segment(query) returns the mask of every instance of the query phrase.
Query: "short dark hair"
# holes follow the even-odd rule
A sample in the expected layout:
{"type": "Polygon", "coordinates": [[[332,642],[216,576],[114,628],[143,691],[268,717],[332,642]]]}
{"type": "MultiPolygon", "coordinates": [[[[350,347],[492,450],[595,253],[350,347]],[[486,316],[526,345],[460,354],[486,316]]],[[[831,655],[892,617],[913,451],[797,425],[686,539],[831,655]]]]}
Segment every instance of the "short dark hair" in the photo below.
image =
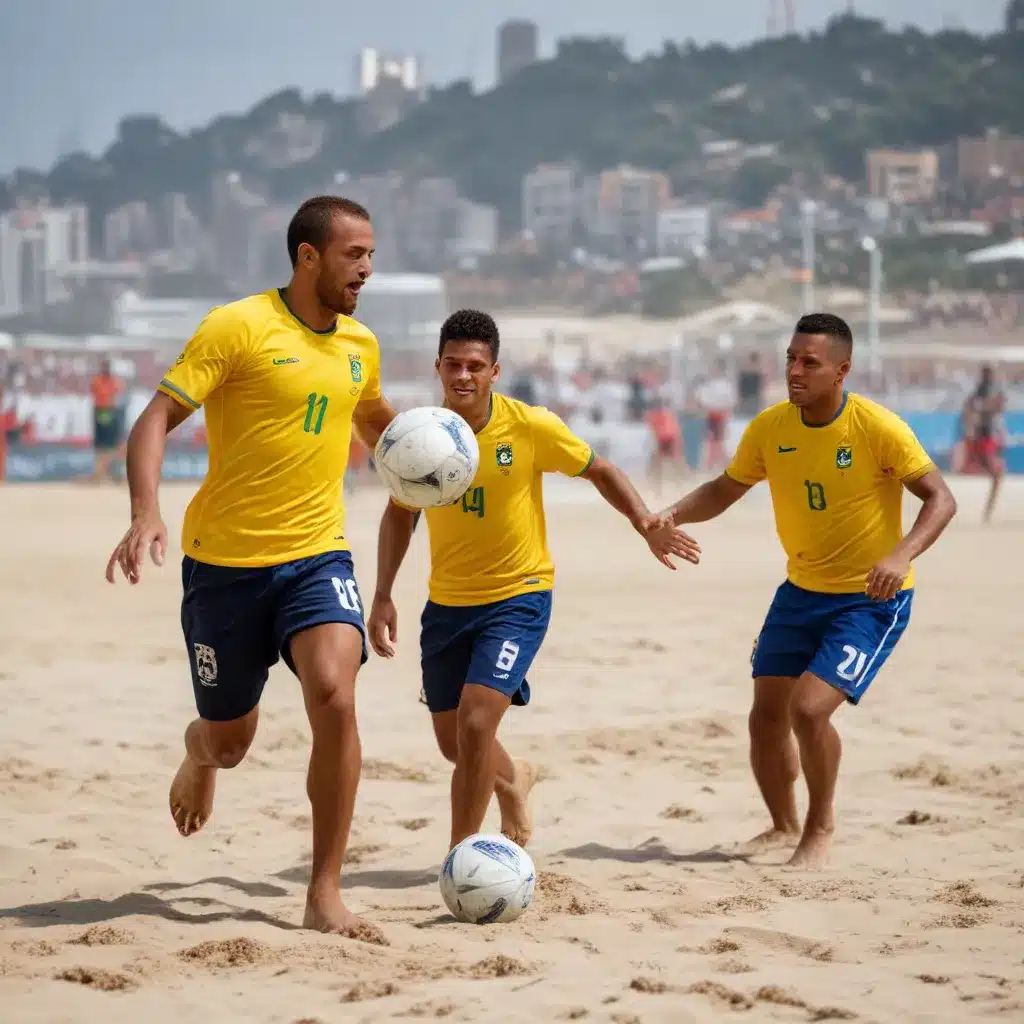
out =
{"type": "Polygon", "coordinates": [[[296,267],[298,260],[298,250],[300,245],[305,243],[311,245],[321,253],[329,238],[332,221],[336,215],[344,215],[368,221],[371,219],[368,211],[360,204],[352,200],[338,196],[323,195],[310,198],[304,201],[293,216],[287,228],[287,248],[292,267],[296,267]]]}
{"type": "Polygon", "coordinates": [[[824,335],[844,346],[847,358],[852,353],[853,341],[853,333],[847,322],[837,315],[826,313],[813,313],[802,316],[796,324],[795,333],[811,335],[824,335]]]}
{"type": "Polygon", "coordinates": [[[485,312],[474,309],[462,309],[451,314],[441,326],[437,358],[442,358],[446,343],[457,341],[477,341],[486,344],[490,351],[493,364],[497,362],[500,345],[499,330],[493,318],[485,312]]]}

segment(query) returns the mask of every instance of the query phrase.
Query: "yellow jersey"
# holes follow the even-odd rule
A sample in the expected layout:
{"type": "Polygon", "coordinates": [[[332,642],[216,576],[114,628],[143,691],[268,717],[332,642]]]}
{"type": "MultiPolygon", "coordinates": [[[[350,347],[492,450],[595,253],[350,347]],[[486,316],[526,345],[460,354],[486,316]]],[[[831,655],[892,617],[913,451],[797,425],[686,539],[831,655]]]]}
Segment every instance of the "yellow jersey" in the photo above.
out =
{"type": "Polygon", "coordinates": [[[352,318],[340,317],[332,330],[318,333],[294,316],[277,289],[212,309],[160,383],[158,389],[191,410],[204,406],[209,454],[208,474],[186,510],[182,534],[182,551],[198,561],[225,566],[267,566],[346,548],[342,488],[351,442],[353,414],[358,402],[380,398],[380,357],[376,337],[352,318]]]}
{"type": "MultiPolygon", "coordinates": [[[[863,591],[869,570],[880,559],[890,553],[902,538],[902,487],[936,468],[909,426],[893,412],[861,396],[849,393],[835,419],[826,425],[805,425],[800,409],[786,401],[761,412],[748,426],[725,473],[747,487],[766,479],[770,487],[777,533],[788,558],[788,580],[803,589],[827,593],[854,593],[863,591]]],[[[904,583],[904,590],[914,586],[913,570],[904,583]]]]}
{"type": "Polygon", "coordinates": [[[547,543],[542,474],[556,472],[575,477],[586,471],[595,458],[591,446],[576,436],[554,413],[498,394],[492,395],[490,419],[477,436],[480,454],[479,468],[467,492],[456,504],[426,510],[431,559],[429,598],[438,605],[473,606],[500,601],[526,593],[550,590],[554,583],[554,567],[547,543]]]}

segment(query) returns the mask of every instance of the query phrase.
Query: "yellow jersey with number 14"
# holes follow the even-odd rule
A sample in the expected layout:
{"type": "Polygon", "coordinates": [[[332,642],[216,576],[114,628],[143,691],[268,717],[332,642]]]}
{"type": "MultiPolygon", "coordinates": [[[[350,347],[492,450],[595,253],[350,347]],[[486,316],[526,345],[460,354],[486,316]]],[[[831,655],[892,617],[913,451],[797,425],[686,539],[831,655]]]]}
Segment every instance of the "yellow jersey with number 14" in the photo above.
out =
{"type": "Polygon", "coordinates": [[[340,317],[332,330],[318,333],[304,324],[290,310],[279,291],[273,290],[211,310],[158,388],[192,411],[204,406],[209,454],[208,474],[186,510],[182,534],[183,552],[198,561],[223,566],[269,566],[349,547],[344,534],[343,480],[351,442],[353,415],[358,402],[380,398],[380,357],[375,335],[352,318],[340,317]]]}
{"type": "Polygon", "coordinates": [[[467,492],[457,504],[425,510],[431,552],[430,601],[448,606],[479,606],[520,595],[553,588],[554,566],[547,544],[542,477],[545,472],[576,476],[586,471],[595,457],[591,446],[574,434],[553,412],[494,393],[488,422],[476,436],[480,453],[479,468],[467,492]]]}
{"type": "MultiPolygon", "coordinates": [[[[870,568],[893,550],[902,538],[902,496],[904,484],[922,477],[936,467],[908,425],[894,413],[860,395],[848,394],[834,421],[823,425],[804,424],[800,410],[787,401],[763,411],[747,426],[726,473],[737,482],[750,486],[766,478],[770,487],[778,536],[788,556],[788,579],[806,590],[828,593],[855,593],[863,591],[870,568]]],[[[914,585],[913,571],[904,583],[905,590],[914,585]]]]}

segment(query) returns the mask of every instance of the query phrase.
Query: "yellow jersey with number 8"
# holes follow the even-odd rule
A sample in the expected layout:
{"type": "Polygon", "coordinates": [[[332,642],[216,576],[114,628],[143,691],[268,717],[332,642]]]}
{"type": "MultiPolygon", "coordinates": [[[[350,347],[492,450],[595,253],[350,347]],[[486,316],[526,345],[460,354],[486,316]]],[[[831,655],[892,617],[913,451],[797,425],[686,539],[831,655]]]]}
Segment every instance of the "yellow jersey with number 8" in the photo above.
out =
{"type": "Polygon", "coordinates": [[[318,332],[305,325],[290,310],[279,291],[273,290],[211,310],[158,388],[190,410],[204,407],[209,455],[208,474],[186,510],[182,534],[182,551],[198,561],[222,566],[267,566],[347,548],[342,486],[352,437],[353,414],[359,402],[380,398],[380,357],[376,336],[355,320],[341,316],[331,331],[318,332]]]}
{"type": "MultiPolygon", "coordinates": [[[[778,535],[788,557],[788,580],[803,589],[827,593],[856,593],[864,590],[871,566],[891,552],[902,538],[902,494],[904,486],[936,468],[909,426],[893,412],[857,394],[848,394],[833,422],[822,425],[804,424],[800,409],[787,401],[763,411],[747,426],[726,474],[747,487],[767,478],[770,488],[778,535]]],[[[913,570],[903,586],[906,590],[914,585],[913,570]]]]}

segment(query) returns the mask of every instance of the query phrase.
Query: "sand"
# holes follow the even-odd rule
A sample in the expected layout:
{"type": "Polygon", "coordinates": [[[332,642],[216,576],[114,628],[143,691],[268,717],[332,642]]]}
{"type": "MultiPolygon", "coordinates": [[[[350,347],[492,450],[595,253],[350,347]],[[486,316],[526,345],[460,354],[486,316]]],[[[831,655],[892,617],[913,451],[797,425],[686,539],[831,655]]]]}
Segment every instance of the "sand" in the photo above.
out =
{"type": "MultiPolygon", "coordinates": [[[[1024,1018],[1024,660],[1021,648],[1024,482],[1012,482],[994,527],[978,526],[983,491],[974,480],[956,482],[962,513],[939,547],[922,560],[912,626],[862,705],[838,715],[846,749],[839,794],[840,830],[832,869],[819,875],[785,873],[778,853],[750,862],[729,858],[728,849],[766,824],[747,766],[748,656],[783,564],[761,488],[719,522],[695,529],[706,549],[702,567],[666,572],[581,481],[553,487],[549,520],[559,574],[552,630],[531,677],[534,705],[511,713],[503,732],[512,753],[534,758],[545,773],[536,791],[538,896],[519,923],[481,928],[457,924],[444,912],[435,883],[448,832],[448,777],[418,698],[417,618],[425,592],[426,558],[421,535],[400,578],[400,655],[391,665],[374,658],[360,676],[359,700],[365,764],[347,870],[349,904],[382,927],[391,945],[380,947],[299,930],[310,841],[304,782],[309,736],[296,681],[279,665],[267,686],[259,735],[244,766],[221,776],[214,818],[200,835],[182,840],[172,825],[165,798],[193,705],[178,617],[178,544],[163,571],[148,567],[140,587],[108,587],[101,578],[107,554],[126,523],[122,489],[56,485],[0,487],[3,545],[0,578],[0,1021],[8,1022],[375,1021],[392,1020],[657,1022],[744,1020],[959,1021],[1024,1018]]],[[[371,595],[380,492],[367,490],[351,501],[350,529],[365,596],[371,595]]],[[[164,511],[176,536],[189,487],[167,486],[164,511]]]]}

